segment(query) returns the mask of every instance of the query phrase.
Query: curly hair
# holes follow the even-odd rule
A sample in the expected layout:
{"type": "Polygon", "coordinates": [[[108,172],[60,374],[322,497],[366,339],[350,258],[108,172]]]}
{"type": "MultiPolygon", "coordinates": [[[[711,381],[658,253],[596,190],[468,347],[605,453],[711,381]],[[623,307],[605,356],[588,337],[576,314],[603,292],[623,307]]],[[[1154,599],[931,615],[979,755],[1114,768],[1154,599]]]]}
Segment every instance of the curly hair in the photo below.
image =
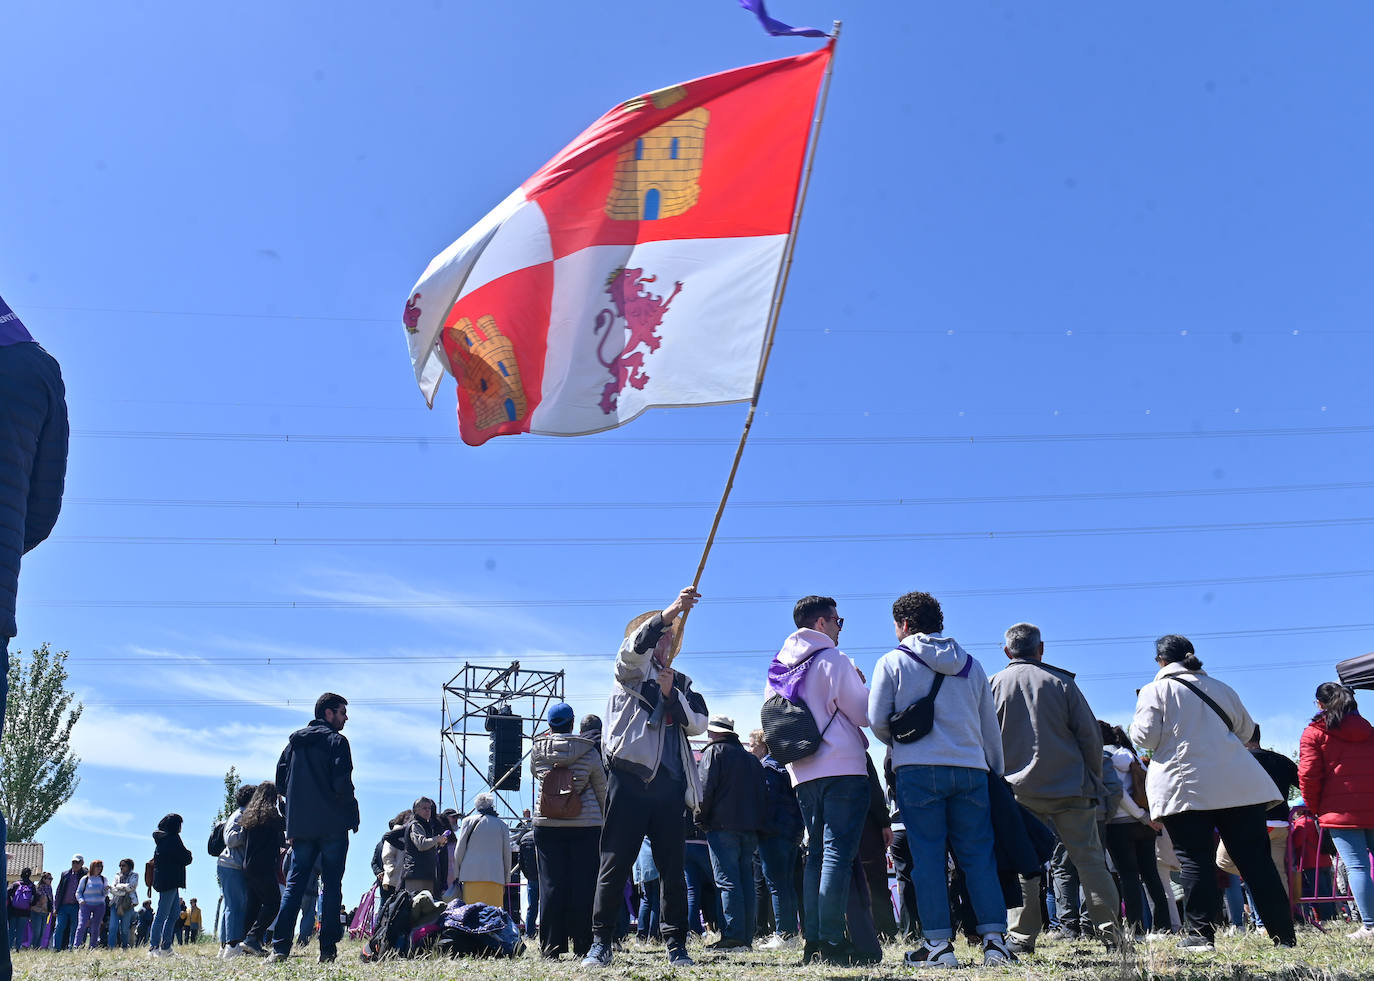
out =
{"type": "Polygon", "coordinates": [[[278,797],[276,785],[271,781],[264,781],[255,788],[252,799],[244,809],[240,822],[241,826],[247,829],[273,824],[282,821],[277,806],[278,797]]]}
{"type": "Polygon", "coordinates": [[[907,629],[915,633],[931,634],[942,632],[944,628],[943,614],[939,603],[930,593],[914,591],[902,595],[894,602],[892,610],[894,623],[907,625],[907,629]]]}

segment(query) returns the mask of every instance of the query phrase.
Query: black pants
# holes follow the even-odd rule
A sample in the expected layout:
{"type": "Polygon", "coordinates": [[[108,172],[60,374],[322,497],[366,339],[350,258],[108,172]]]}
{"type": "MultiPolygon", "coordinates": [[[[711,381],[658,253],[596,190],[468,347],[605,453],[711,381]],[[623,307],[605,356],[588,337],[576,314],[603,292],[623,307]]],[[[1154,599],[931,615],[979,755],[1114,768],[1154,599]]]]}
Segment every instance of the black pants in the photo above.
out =
{"type": "Polygon", "coordinates": [[[555,955],[571,949],[579,957],[585,956],[592,939],[592,907],[596,889],[600,827],[561,827],[537,826],[534,831],[539,895],[539,950],[546,955],[555,955]]]}
{"type": "Polygon", "coordinates": [[[1158,873],[1155,848],[1156,833],[1148,826],[1135,821],[1107,825],[1105,843],[1120,880],[1120,892],[1125,905],[1126,923],[1129,929],[1143,933],[1143,916],[1142,885],[1148,892],[1157,917],[1163,916],[1164,920],[1156,929],[1168,930],[1168,904],[1172,902],[1172,896],[1168,896],[1158,873]]]}
{"type": "Polygon", "coordinates": [[[1248,885],[1269,934],[1276,942],[1292,945],[1295,937],[1289,901],[1271,857],[1264,804],[1243,807],[1185,812],[1163,817],[1181,867],[1180,877],[1184,893],[1184,919],[1187,930],[1210,939],[1215,935],[1211,912],[1220,902],[1215,859],[1214,829],[1219,832],[1228,852],[1248,885]]]}
{"type": "Polygon", "coordinates": [[[917,914],[914,884],[912,877],[913,863],[905,828],[894,829],[893,841],[890,849],[899,890],[900,904],[900,926],[903,937],[912,943],[921,937],[921,930],[917,914]]]}
{"type": "Polygon", "coordinates": [[[636,777],[611,769],[608,779],[605,820],[600,836],[600,862],[592,920],[594,938],[609,944],[613,940],[624,901],[623,888],[646,835],[650,840],[652,853],[661,881],[661,934],[669,947],[685,944],[687,932],[687,911],[684,865],[685,833],[685,783],[668,779],[662,772],[647,785],[636,777]]]}
{"type": "Polygon", "coordinates": [[[243,920],[246,935],[242,938],[229,938],[233,941],[248,939],[261,946],[265,935],[277,916],[281,898],[281,894],[275,876],[246,876],[248,897],[243,920]]]}

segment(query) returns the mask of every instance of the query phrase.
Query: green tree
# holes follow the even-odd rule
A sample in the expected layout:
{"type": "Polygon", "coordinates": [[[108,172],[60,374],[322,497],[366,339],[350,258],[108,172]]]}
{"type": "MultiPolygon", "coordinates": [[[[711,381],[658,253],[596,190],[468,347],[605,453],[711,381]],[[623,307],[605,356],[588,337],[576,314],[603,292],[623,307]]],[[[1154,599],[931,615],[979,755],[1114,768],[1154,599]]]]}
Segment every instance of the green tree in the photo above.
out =
{"type": "Polygon", "coordinates": [[[212,826],[226,820],[235,809],[235,797],[243,781],[235,766],[231,766],[224,776],[225,797],[220,810],[212,821],[212,826]]]}
{"type": "Polygon", "coordinates": [[[31,653],[26,667],[19,653],[9,654],[9,690],[0,745],[0,807],[8,820],[10,841],[30,841],[77,788],[80,759],[71,751],[70,736],[84,709],[80,702],[72,709],[73,694],[67,690],[67,651],[53,652],[47,642],[31,653]]]}

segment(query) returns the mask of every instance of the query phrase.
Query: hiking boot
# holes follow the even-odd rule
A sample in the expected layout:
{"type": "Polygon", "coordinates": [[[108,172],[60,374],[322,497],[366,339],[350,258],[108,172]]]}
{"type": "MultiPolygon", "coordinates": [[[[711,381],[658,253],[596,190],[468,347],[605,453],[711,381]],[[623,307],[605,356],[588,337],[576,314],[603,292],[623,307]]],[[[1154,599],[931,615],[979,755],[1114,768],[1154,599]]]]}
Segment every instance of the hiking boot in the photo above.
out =
{"type": "Polygon", "coordinates": [[[903,960],[907,966],[919,968],[959,968],[959,962],[952,945],[948,940],[940,941],[931,941],[927,940],[917,949],[906,953],[903,960]]]}
{"type": "Polygon", "coordinates": [[[1034,941],[1028,940],[1023,940],[1013,935],[1005,935],[1006,944],[1013,954],[1018,955],[1024,955],[1028,956],[1034,953],[1035,949],[1035,945],[1034,941]]]}
{"type": "Polygon", "coordinates": [[[1000,966],[1017,962],[1018,958],[1002,935],[998,933],[988,933],[982,939],[983,964],[987,967],[1000,966]]]}
{"type": "Polygon", "coordinates": [[[685,944],[678,943],[668,947],[667,956],[669,966],[674,968],[683,967],[691,967],[695,966],[695,962],[689,955],[685,944]]]}
{"type": "Polygon", "coordinates": [[[601,940],[595,940],[592,944],[587,955],[581,962],[581,967],[589,969],[599,969],[608,968],[612,962],[612,951],[609,944],[601,940]]]}

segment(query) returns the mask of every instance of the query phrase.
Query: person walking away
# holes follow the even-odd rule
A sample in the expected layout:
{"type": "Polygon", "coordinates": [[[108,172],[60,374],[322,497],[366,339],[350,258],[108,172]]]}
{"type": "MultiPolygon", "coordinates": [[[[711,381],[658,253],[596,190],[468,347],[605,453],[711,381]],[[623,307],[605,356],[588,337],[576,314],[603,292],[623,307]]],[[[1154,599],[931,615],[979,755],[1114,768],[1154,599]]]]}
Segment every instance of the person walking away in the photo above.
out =
{"type": "Polygon", "coordinates": [[[648,836],[661,880],[661,927],[670,966],[685,967],[693,964],[686,947],[687,908],[684,872],[684,807],[695,810],[700,800],[699,777],[687,737],[703,733],[709,720],[705,700],[693,689],[690,677],[670,666],[683,641],[680,617],[700,599],[695,589],[687,586],[665,609],[640,615],[628,625],[616,659],[602,740],[609,769],[604,823],[600,841],[600,860],[593,911],[593,943],[581,966],[592,969],[609,967],[627,879],[644,837],[648,836]]]}
{"type": "MultiPolygon", "coordinates": [[[[586,957],[592,943],[592,910],[595,899],[601,829],[606,805],[607,779],[596,739],[571,733],[576,712],[565,702],[551,706],[546,716],[550,730],[535,737],[531,747],[530,769],[534,782],[534,811],[531,819],[532,873],[537,878],[538,936],[540,954],[554,959],[571,948],[578,960],[586,957]]],[[[535,902],[532,898],[529,926],[533,928],[535,902]]],[[[521,842],[522,866],[525,861],[525,844],[521,842]]]]}
{"type": "Polygon", "coordinates": [[[854,663],[836,647],[844,621],[833,598],[813,595],[801,598],[794,606],[793,620],[796,630],[788,636],[769,667],[765,698],[778,694],[790,702],[804,702],[821,734],[818,748],[812,753],[787,765],[806,827],[808,846],[804,878],[804,964],[816,959],[826,964],[849,965],[854,954],[846,933],[846,913],[852,873],[869,800],[866,763],[867,741],[861,730],[869,724],[869,693],[854,663]]]}
{"type": "Polygon", "coordinates": [[[26,867],[21,869],[20,876],[8,889],[6,908],[8,928],[8,940],[11,951],[19,951],[25,930],[30,921],[30,914],[38,898],[38,888],[31,878],[32,870],[26,867]]]}
{"type": "Polygon", "coordinates": [[[264,935],[278,916],[281,898],[278,882],[279,858],[285,843],[285,824],[278,810],[279,789],[273,781],[264,781],[256,786],[239,819],[243,834],[243,873],[247,896],[242,921],[242,932],[230,935],[226,959],[248,955],[267,956],[269,952],[264,943],[264,935]]]}
{"type": "Polygon", "coordinates": [[[110,947],[130,948],[132,942],[131,929],[138,905],[139,878],[131,858],[120,859],[118,873],[111,886],[112,908],[111,913],[114,941],[110,947]]]}
{"type": "Polygon", "coordinates": [[[71,867],[60,875],[55,892],[56,915],[52,940],[52,950],[65,950],[73,947],[77,928],[77,918],[79,907],[77,888],[80,881],[87,873],[83,856],[76,853],[72,858],[71,867]]]}
{"type": "MultiPolygon", "coordinates": [[[[439,854],[447,845],[453,834],[435,812],[436,805],[432,799],[422,796],[412,804],[412,815],[404,842],[405,855],[402,888],[413,895],[426,890],[438,901],[443,892],[439,883],[439,854]]],[[[465,896],[467,902],[475,901],[465,896]]]]}
{"type": "MultiPolygon", "coordinates": [[[[48,538],[56,522],[61,506],[67,463],[69,432],[64,383],[58,363],[35,340],[18,317],[0,297],[0,475],[0,596],[0,655],[4,665],[0,675],[0,720],[4,719],[8,690],[9,642],[17,635],[16,612],[17,589],[22,556],[48,538]]],[[[12,972],[8,945],[0,945],[0,981],[7,981],[12,972]]],[[[0,907],[0,936],[6,933],[7,905],[0,907]]],[[[4,853],[0,850],[0,882],[7,879],[4,853]]],[[[5,818],[0,814],[0,842],[6,838],[5,818]]]]}
{"type": "Polygon", "coordinates": [[[1145,769],[1130,743],[1130,739],[1121,728],[1099,720],[1099,727],[1105,751],[1109,754],[1112,771],[1116,773],[1122,787],[1120,800],[1106,827],[1106,845],[1119,878],[1127,928],[1135,935],[1143,933],[1145,923],[1142,888],[1148,893],[1157,917],[1166,916],[1166,922],[1156,925],[1156,931],[1163,933],[1171,931],[1165,912],[1172,901],[1159,876],[1156,859],[1155,842],[1163,824],[1150,818],[1145,790],[1145,769]]]}
{"type": "Polygon", "coordinates": [[[1305,803],[1334,841],[1338,853],[1348,872],[1350,888],[1359,909],[1363,924],[1348,937],[1362,941],[1374,941],[1374,882],[1371,878],[1370,859],[1374,843],[1374,728],[1360,715],[1353,690],[1337,683],[1327,682],[1316,688],[1317,713],[1302,733],[1299,750],[1299,781],[1305,803]]]}
{"type": "MultiPolygon", "coordinates": [[[[290,865],[278,915],[273,925],[273,960],[284,961],[289,957],[306,884],[317,861],[321,864],[322,905],[331,911],[342,903],[342,883],[348,848],[348,832],[359,830],[359,810],[353,785],[351,747],[342,732],[348,718],[346,698],[328,691],[316,700],[314,720],[292,734],[277,764],[275,785],[285,799],[285,836],[292,848],[290,865]]],[[[319,942],[319,963],[334,962],[342,931],[332,914],[321,926],[319,942]]]]}
{"type": "Polygon", "coordinates": [[[901,644],[878,660],[867,711],[876,737],[891,747],[898,802],[911,851],[918,918],[925,938],[921,946],[905,955],[906,964],[917,967],[957,967],[946,878],[946,850],[953,852],[963,872],[987,967],[1016,961],[1004,937],[1007,926],[1006,908],[996,866],[987,774],[1003,774],[1003,746],[992,695],[984,668],[952,638],[945,636],[943,615],[938,601],[927,592],[910,592],[898,598],[893,605],[894,630],[901,644]],[[896,738],[892,717],[905,724],[907,715],[918,714],[928,718],[930,727],[901,725],[900,732],[918,737],[904,742],[896,738]],[[928,707],[909,712],[919,702],[928,707]]]}
{"type": "MultiPolygon", "coordinates": [[[[1111,948],[1120,942],[1119,893],[1106,864],[1105,847],[1098,830],[1098,806],[1107,797],[1103,777],[1103,744],[1096,718],[1070,672],[1043,662],[1044,646],[1038,626],[1021,622],[1006,630],[1004,652],[1010,663],[990,679],[1001,733],[1006,777],[1019,803],[1054,830],[1076,870],[1087,899],[1090,921],[1111,948]]],[[[1022,881],[1023,905],[1010,914],[1010,939],[1013,949],[1030,952],[1042,928],[1039,880],[1027,879],[1022,881]]]]}
{"type": "Polygon", "coordinates": [[[186,887],[186,868],[193,862],[193,856],[182,841],[181,834],[184,819],[178,813],[164,815],[152,835],[155,843],[153,877],[147,886],[158,893],[156,913],[151,926],[149,957],[174,957],[171,949],[175,930],[180,914],[180,890],[186,887]]]}
{"type": "Polygon", "coordinates": [[[794,945],[799,929],[798,905],[795,881],[795,871],[804,828],[803,818],[786,767],[770,755],[762,730],[756,730],[751,741],[751,751],[760,761],[764,780],[765,800],[764,816],[759,836],[758,850],[772,909],[774,933],[759,946],[765,950],[785,949],[794,945]]]}
{"type": "Polygon", "coordinates": [[[497,816],[494,795],[482,792],[474,797],[474,812],[462,821],[455,851],[455,861],[464,901],[469,904],[478,902],[499,908],[503,907],[505,885],[509,880],[512,861],[510,835],[507,825],[497,816]]]}
{"type": "Polygon", "coordinates": [[[228,955],[231,938],[236,945],[243,939],[247,929],[246,914],[248,902],[248,887],[244,870],[246,834],[241,822],[244,810],[252,800],[257,785],[248,784],[239,786],[235,795],[235,808],[226,819],[223,830],[225,846],[216,863],[216,874],[224,900],[220,921],[220,957],[228,955]]]}
{"type": "Polygon", "coordinates": [[[1235,690],[1205,673],[1190,640],[1179,635],[1165,635],[1156,642],[1157,675],[1140,692],[1129,736],[1153,756],[1145,778],[1152,819],[1165,824],[1181,866],[1187,934],[1179,944],[1181,950],[1213,950],[1215,930],[1211,915],[1219,903],[1213,832],[1215,828],[1250,888],[1269,936],[1280,946],[1294,946],[1295,938],[1291,911],[1280,878],[1270,858],[1265,813],[1280,798],[1276,785],[1240,740],[1251,738],[1255,724],[1235,690]]]}
{"type": "Polygon", "coordinates": [[[720,939],[707,946],[716,950],[750,949],[755,931],[756,908],[754,887],[753,858],[758,842],[757,833],[763,822],[766,806],[766,792],[761,763],[743,747],[734,727],[734,720],[725,715],[711,716],[707,729],[709,742],[702,754],[698,769],[703,791],[696,818],[706,832],[716,884],[722,898],[723,921],[720,939]]]}

